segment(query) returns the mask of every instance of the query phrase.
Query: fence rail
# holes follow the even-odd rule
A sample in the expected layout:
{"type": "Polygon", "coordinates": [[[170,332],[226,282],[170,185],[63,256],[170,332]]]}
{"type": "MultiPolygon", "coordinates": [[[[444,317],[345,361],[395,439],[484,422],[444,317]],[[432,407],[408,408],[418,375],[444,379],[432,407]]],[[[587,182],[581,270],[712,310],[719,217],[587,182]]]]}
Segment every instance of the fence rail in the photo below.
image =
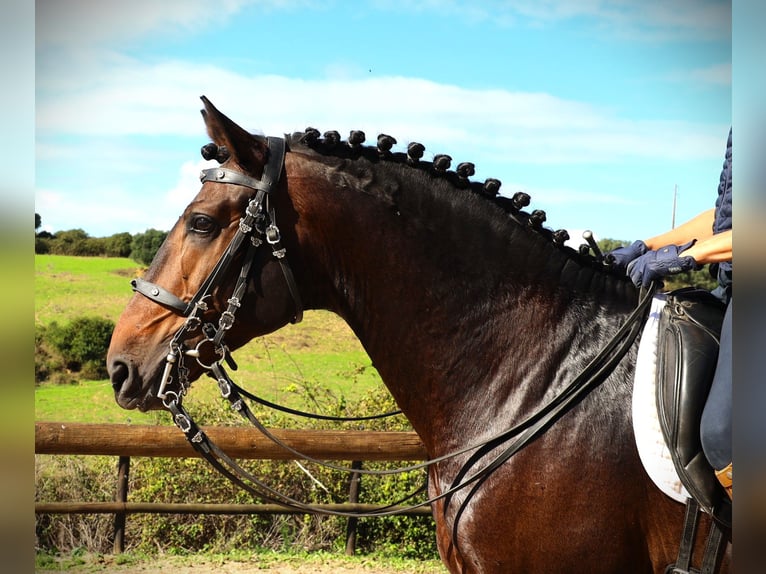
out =
{"type": "MultiPolygon", "coordinates": [[[[191,447],[179,429],[174,426],[35,422],[35,453],[42,454],[101,455],[159,457],[199,457],[198,453],[191,447]]],[[[400,461],[425,459],[426,453],[422,443],[415,432],[395,432],[340,430],[275,430],[269,431],[290,447],[310,457],[327,460],[400,461]]],[[[276,445],[255,428],[243,427],[202,427],[206,434],[232,458],[275,460],[291,460],[297,457],[276,445]]]]}
{"type": "MultiPolygon", "coordinates": [[[[127,477],[129,473],[130,457],[200,457],[177,428],[169,426],[145,425],[35,422],[35,453],[53,455],[102,455],[119,457],[116,502],[36,502],[35,514],[115,514],[114,552],[119,553],[124,550],[125,519],[128,514],[144,513],[196,514],[290,514],[298,511],[276,504],[128,503],[127,477]]],[[[354,461],[354,468],[361,468],[361,461],[413,461],[426,459],[425,448],[415,432],[394,432],[339,430],[295,430],[275,429],[270,431],[285,444],[309,457],[325,460],[339,460],[354,461]]],[[[274,443],[255,428],[202,427],[205,433],[233,459],[293,460],[297,457],[274,443]]],[[[323,510],[361,512],[375,511],[383,506],[358,503],[358,485],[350,490],[349,503],[316,505],[323,510]]],[[[349,520],[346,553],[353,554],[356,522],[353,518],[349,520]]],[[[407,515],[430,515],[429,506],[413,509],[402,508],[400,513],[407,515]]]]}

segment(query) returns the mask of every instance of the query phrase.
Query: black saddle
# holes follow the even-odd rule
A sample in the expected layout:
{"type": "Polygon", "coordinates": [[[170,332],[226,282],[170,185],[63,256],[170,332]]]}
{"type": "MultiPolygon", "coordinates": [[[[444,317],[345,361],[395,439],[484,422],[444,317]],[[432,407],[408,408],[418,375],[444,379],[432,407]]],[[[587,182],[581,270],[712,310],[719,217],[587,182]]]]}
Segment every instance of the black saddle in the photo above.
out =
{"type": "Polygon", "coordinates": [[[686,288],[667,293],[667,302],[661,313],[659,324],[657,379],[657,405],[660,425],[674,465],[682,483],[704,512],[709,513],[726,531],[731,529],[731,502],[716,477],[702,450],[700,435],[700,421],[716,368],[721,328],[726,306],[708,291],[692,288],[686,288]]]}

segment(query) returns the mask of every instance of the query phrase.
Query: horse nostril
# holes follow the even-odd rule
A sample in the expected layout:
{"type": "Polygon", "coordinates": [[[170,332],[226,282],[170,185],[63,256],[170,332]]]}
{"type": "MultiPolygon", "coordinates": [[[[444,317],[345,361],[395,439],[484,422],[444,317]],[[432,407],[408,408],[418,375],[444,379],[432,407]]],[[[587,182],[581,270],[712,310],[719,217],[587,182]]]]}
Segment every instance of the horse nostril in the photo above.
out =
{"type": "Polygon", "coordinates": [[[110,379],[114,390],[119,391],[130,377],[130,370],[127,364],[118,360],[113,360],[109,366],[110,379]]]}

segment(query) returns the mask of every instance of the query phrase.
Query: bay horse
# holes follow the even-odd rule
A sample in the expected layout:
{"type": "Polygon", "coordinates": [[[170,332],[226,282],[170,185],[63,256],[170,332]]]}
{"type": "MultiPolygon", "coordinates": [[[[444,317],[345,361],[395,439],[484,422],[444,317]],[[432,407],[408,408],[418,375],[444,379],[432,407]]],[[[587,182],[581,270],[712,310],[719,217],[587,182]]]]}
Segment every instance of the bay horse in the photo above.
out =
{"type": "MultiPolygon", "coordinates": [[[[548,572],[659,573],[676,560],[685,507],[660,493],[644,472],[633,440],[630,403],[637,342],[623,343],[625,355],[604,364],[593,378],[600,378],[548,421],[534,418],[544,405],[557,403],[563,390],[589,368],[596,356],[618,335],[640,304],[639,290],[592,257],[563,245],[564,234],[543,227],[544,213],[523,211],[529,197],[498,195],[499,181],[472,182],[473,166],[465,162],[452,171],[448,155],[423,161],[423,146],[410,142],[407,153],[391,151],[395,138],[380,135],[377,146],[364,145],[364,135],[355,131],[343,142],[335,131],[320,136],[314,128],[281,139],[250,134],[216,109],[205,97],[203,115],[211,141],[204,156],[218,159],[221,167],[203,171],[202,187],[175,224],[143,278],[134,282],[135,292],[114,330],[107,360],[116,400],[124,408],[146,410],[167,407],[164,397],[182,395],[208,364],[251,340],[299,320],[304,309],[328,309],[343,318],[358,337],[380,375],[433,459],[458,452],[428,467],[428,484],[440,556],[451,573],[548,572]],[[526,428],[530,420],[539,427],[522,447],[505,456],[506,442],[492,440],[514,427],[526,428]],[[477,468],[492,468],[465,489],[452,488],[477,468]],[[186,364],[176,376],[178,353],[213,356],[186,364]],[[223,326],[213,335],[197,327],[217,321],[223,326]]],[[[731,567],[727,554],[721,571],[731,567]]],[[[694,551],[701,553],[702,534],[694,551]]]]}

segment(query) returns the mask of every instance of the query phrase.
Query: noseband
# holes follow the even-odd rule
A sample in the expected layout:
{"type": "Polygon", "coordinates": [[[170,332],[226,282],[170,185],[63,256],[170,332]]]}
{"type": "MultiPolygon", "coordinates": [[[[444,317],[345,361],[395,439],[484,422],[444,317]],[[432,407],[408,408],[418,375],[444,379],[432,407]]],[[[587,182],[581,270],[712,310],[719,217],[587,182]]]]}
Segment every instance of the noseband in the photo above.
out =
{"type": "Polygon", "coordinates": [[[295,313],[291,321],[296,324],[302,320],[303,307],[295,279],[286,257],[286,251],[281,242],[281,234],[275,222],[274,210],[269,207],[269,196],[278,183],[284,166],[285,142],[283,138],[267,137],[269,156],[260,180],[240,172],[220,167],[203,170],[200,175],[200,181],[243,186],[255,190],[255,196],[250,200],[233,238],[210,273],[190,301],[186,302],[164,288],[140,278],[134,279],[131,283],[133,290],[160,305],[187,319],[172,339],[157,397],[162,400],[166,407],[172,402],[178,401],[188,388],[188,370],[183,365],[183,355],[194,357],[203,368],[209,370],[222,359],[233,362],[223,339],[226,333],[234,324],[236,311],[240,307],[257,249],[264,244],[270,245],[274,257],[279,262],[295,307],[295,313]],[[206,300],[221,283],[232,262],[242,249],[246,249],[239,275],[227,308],[220,316],[217,327],[210,323],[203,324],[202,315],[209,309],[206,300]],[[219,360],[210,365],[201,361],[200,348],[210,343],[219,360]],[[183,340],[200,329],[205,338],[193,349],[183,347],[183,340]],[[180,389],[178,394],[165,390],[172,381],[172,368],[177,365],[180,389]]]}

